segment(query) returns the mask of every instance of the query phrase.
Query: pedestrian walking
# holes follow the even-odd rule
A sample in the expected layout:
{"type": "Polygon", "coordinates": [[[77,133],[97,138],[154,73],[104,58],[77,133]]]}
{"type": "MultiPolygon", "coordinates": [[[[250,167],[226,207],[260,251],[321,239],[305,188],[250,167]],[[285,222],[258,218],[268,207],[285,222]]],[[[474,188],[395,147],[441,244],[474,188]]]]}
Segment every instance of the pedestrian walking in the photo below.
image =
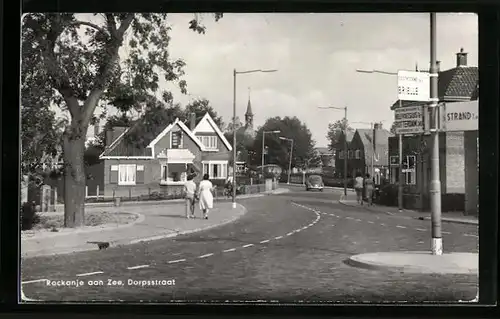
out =
{"type": "Polygon", "coordinates": [[[374,180],[373,182],[373,180],[370,175],[371,174],[366,174],[366,178],[364,180],[365,195],[369,206],[372,206],[373,202],[374,180]]]}
{"type": "Polygon", "coordinates": [[[195,218],[195,206],[197,190],[197,186],[195,182],[193,180],[194,175],[189,175],[187,178],[187,182],[185,183],[184,188],[186,203],[186,218],[195,218]]]}
{"type": "Polygon", "coordinates": [[[200,182],[198,191],[199,195],[199,201],[200,209],[202,210],[204,219],[208,219],[208,214],[209,210],[213,208],[213,195],[212,193],[214,188],[212,183],[210,182],[208,174],[205,174],[202,181],[200,182]]]}
{"type": "Polygon", "coordinates": [[[356,192],[357,200],[358,204],[363,205],[363,178],[361,174],[361,173],[358,172],[356,175],[354,182],[354,188],[356,192]]]}

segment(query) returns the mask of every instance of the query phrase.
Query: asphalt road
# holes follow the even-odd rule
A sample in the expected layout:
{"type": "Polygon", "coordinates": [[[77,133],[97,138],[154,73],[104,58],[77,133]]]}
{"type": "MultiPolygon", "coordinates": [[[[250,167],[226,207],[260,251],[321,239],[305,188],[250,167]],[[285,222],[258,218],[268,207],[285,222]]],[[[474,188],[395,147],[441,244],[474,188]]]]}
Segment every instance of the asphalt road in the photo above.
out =
{"type": "MultiPolygon", "coordinates": [[[[242,204],[248,208],[248,213],[235,222],[203,232],[162,240],[99,251],[86,252],[52,257],[38,257],[22,260],[22,282],[50,278],[51,286],[44,281],[23,284],[24,293],[30,298],[48,301],[219,301],[269,300],[284,302],[302,301],[307,302],[392,302],[398,301],[417,302],[441,302],[473,299],[476,295],[478,278],[470,275],[415,275],[359,269],[348,266],[344,262],[350,255],[368,252],[408,250],[428,250],[430,246],[430,222],[370,212],[337,204],[341,192],[329,190],[322,192],[306,192],[301,188],[293,188],[293,193],[243,200],[242,204]],[[61,280],[80,281],[80,286],[52,286],[61,280]]],[[[445,251],[478,252],[477,226],[470,225],[443,223],[443,239],[445,251]]]]}

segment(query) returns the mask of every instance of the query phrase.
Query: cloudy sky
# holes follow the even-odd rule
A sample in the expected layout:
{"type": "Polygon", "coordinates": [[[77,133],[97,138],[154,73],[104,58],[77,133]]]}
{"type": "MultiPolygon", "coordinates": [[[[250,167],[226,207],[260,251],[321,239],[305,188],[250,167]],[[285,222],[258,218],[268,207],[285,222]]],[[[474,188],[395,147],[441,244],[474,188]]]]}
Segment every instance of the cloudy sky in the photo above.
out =
{"type": "MultiPolygon", "coordinates": [[[[423,69],[429,68],[429,14],[423,13],[401,14],[298,14],[279,13],[227,14],[216,23],[210,14],[203,15],[203,22],[207,28],[206,35],[200,35],[188,29],[188,22],[193,18],[193,14],[170,14],[171,27],[171,58],[183,58],[187,64],[185,77],[190,95],[182,95],[170,84],[163,84],[173,91],[175,100],[184,104],[197,97],[207,98],[227,123],[232,118],[233,70],[278,69],[276,73],[259,73],[237,76],[237,115],[243,120],[250,88],[256,128],[268,118],[275,116],[297,116],[309,127],[318,146],[327,146],[326,133],[328,124],[342,118],[343,111],[321,110],[319,106],[348,107],[348,118],[350,122],[384,121],[384,127],[391,127],[393,115],[389,107],[397,99],[396,76],[357,73],[356,69],[381,70],[395,72],[399,69],[415,69],[416,64],[423,69]]],[[[477,18],[476,14],[437,14],[437,54],[443,71],[456,65],[456,54],[462,46],[468,54],[468,64],[478,66],[478,39],[477,18]]],[[[366,128],[370,125],[355,123],[353,127],[366,128]]]]}

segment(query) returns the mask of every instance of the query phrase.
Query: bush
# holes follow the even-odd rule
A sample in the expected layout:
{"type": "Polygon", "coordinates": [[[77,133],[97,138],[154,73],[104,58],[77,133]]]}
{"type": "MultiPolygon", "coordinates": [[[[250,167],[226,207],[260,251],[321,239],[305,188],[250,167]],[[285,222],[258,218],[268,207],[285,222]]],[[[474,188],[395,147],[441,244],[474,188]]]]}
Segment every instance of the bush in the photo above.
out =
{"type": "Polygon", "coordinates": [[[34,203],[24,203],[21,208],[21,229],[24,230],[29,230],[33,228],[36,224],[40,223],[40,216],[37,214],[34,203]]]}

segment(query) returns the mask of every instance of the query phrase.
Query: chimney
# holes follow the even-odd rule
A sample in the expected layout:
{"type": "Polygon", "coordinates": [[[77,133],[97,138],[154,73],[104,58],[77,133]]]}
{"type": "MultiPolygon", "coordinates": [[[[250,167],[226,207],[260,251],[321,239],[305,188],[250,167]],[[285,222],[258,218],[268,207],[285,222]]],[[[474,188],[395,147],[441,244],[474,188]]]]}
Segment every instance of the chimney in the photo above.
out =
{"type": "Polygon", "coordinates": [[[461,48],[459,53],[456,53],[457,57],[456,59],[457,63],[457,67],[466,66],[467,66],[467,53],[463,51],[465,50],[462,48],[461,48]]]}
{"type": "Polygon", "coordinates": [[[193,111],[193,113],[190,113],[190,130],[193,131],[195,129],[196,125],[196,115],[193,111]]]}
{"type": "Polygon", "coordinates": [[[94,137],[96,138],[99,134],[99,128],[100,130],[99,123],[99,119],[97,119],[94,125],[94,137]]]}

